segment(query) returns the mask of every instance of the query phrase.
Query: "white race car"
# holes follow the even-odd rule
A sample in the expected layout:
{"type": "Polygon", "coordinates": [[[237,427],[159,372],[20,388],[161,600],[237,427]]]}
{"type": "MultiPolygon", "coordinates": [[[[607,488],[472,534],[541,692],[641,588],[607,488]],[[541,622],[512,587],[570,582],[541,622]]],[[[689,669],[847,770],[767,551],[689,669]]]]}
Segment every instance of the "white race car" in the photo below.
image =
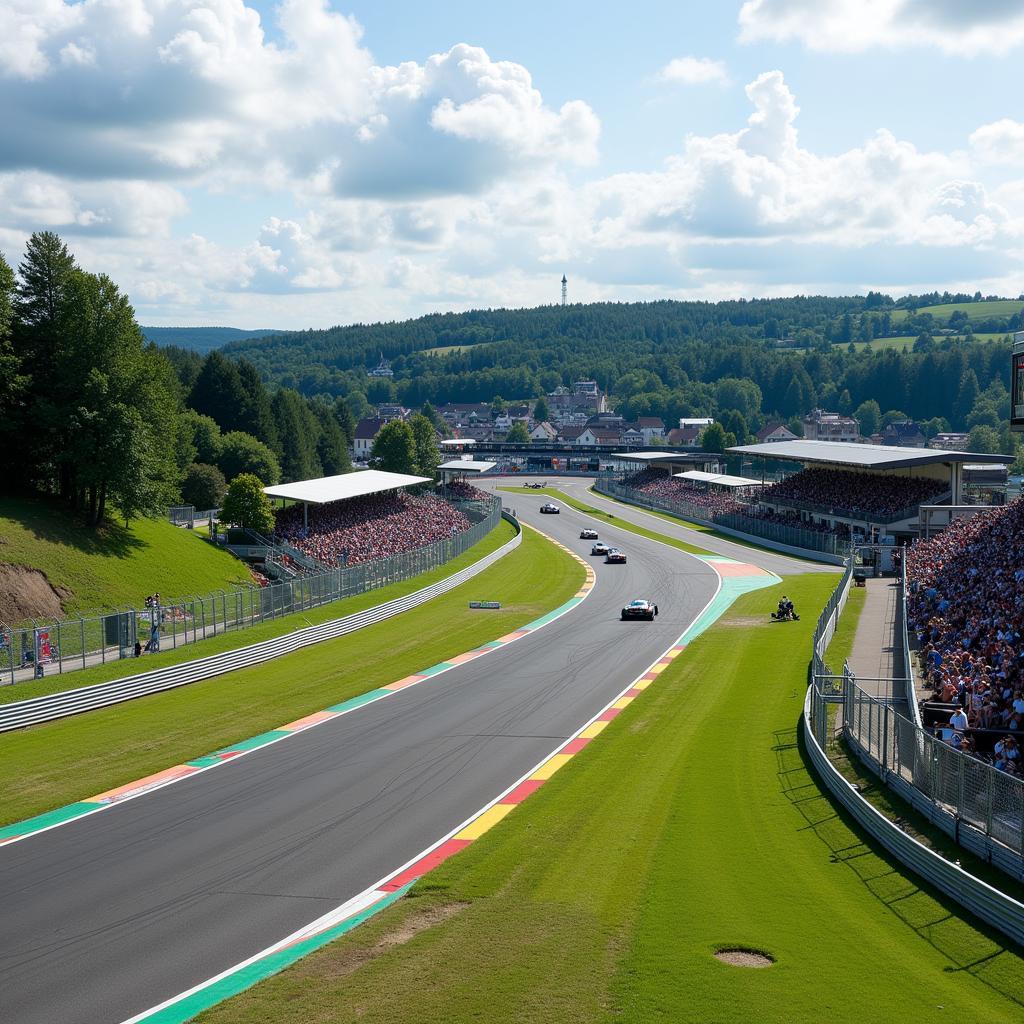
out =
{"type": "Polygon", "coordinates": [[[594,555],[607,555],[608,549],[607,545],[604,542],[598,541],[592,545],[591,554],[594,555]]]}
{"type": "Polygon", "coordinates": [[[598,532],[593,529],[586,529],[586,528],[580,531],[580,539],[597,540],[598,538],[598,532]]]}
{"type": "Polygon", "coordinates": [[[560,507],[550,502],[545,502],[540,508],[540,512],[543,514],[560,514],[560,507]]]}

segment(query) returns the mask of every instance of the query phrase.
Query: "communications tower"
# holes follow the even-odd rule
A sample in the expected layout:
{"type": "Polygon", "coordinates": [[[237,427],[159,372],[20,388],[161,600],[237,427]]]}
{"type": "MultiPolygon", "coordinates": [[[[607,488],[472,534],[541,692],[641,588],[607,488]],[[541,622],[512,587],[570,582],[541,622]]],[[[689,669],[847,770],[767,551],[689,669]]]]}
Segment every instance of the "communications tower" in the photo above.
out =
{"type": "Polygon", "coordinates": [[[566,306],[567,302],[567,279],[564,273],[561,282],[561,306],[566,306]]]}

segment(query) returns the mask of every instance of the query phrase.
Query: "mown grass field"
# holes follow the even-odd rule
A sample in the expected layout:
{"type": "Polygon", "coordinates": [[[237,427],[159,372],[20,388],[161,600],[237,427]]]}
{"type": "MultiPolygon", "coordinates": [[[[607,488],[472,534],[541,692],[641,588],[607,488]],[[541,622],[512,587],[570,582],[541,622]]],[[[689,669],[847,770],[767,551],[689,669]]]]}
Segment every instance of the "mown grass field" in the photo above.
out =
{"type": "Polygon", "coordinates": [[[54,503],[37,499],[1,498],[0,503],[0,562],[20,564],[44,571],[51,585],[71,591],[63,603],[66,612],[91,612],[127,604],[141,605],[146,595],[158,592],[165,598],[204,593],[253,582],[245,566],[228,553],[217,549],[188,532],[162,520],[133,520],[127,529],[123,523],[108,523],[96,531],[85,529],[54,503]]]}
{"type": "MultiPolygon", "coordinates": [[[[970,320],[986,319],[995,316],[1011,316],[1021,311],[1024,305],[1020,300],[992,300],[978,302],[952,303],[921,307],[916,312],[927,313],[939,320],[945,321],[955,312],[966,312],[970,320]]],[[[901,309],[892,311],[891,318],[895,323],[907,318],[908,310],[901,309]]]]}
{"type": "Polygon", "coordinates": [[[1024,1015],[1024,960],[910,878],[856,834],[819,789],[802,751],[797,730],[806,685],[810,636],[834,578],[806,574],[740,599],[723,620],[697,641],[590,746],[484,837],[425,878],[411,895],[338,942],[198,1018],[205,1024],[386,1024],[662,1022],[793,1024],[942,1021],[1011,1022],[1024,1015]],[[777,961],[767,970],[751,970],[720,963],[712,953],[728,945],[765,950],[777,961]],[[805,614],[800,623],[769,625],[766,615],[784,588],[805,614]]]}
{"type": "Polygon", "coordinates": [[[166,648],[157,653],[111,662],[82,670],[0,687],[0,705],[111,680],[246,646],[302,628],[352,614],[423,588],[468,566],[515,537],[515,529],[503,519],[489,535],[462,555],[438,568],[404,581],[302,612],[293,613],[241,631],[232,631],[175,648],[166,648]]]}
{"type": "Polygon", "coordinates": [[[560,605],[576,592],[586,575],[580,563],[528,529],[521,546],[474,579],[426,605],[344,637],[311,647],[270,663],[98,711],[17,732],[0,735],[0,773],[5,781],[0,794],[0,824],[9,823],[92,795],[257,734],[395,680],[498,637],[560,605]],[[469,600],[501,600],[500,611],[469,610],[469,600]]]}

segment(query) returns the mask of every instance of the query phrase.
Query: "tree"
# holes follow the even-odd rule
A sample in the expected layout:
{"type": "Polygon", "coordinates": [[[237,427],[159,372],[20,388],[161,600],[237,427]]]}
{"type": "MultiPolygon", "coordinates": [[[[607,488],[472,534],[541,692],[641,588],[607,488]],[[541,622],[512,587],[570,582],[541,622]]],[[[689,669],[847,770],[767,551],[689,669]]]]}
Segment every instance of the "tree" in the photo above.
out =
{"type": "Polygon", "coordinates": [[[727,447],[735,443],[735,436],[730,442],[730,436],[719,422],[714,422],[706,427],[702,432],[700,438],[702,451],[713,453],[724,453],[727,447]]]}
{"type": "Polygon", "coordinates": [[[286,481],[310,479],[321,476],[323,471],[317,452],[320,428],[316,417],[303,397],[290,388],[282,388],[273,396],[272,407],[280,441],[282,478],[286,481]]]}
{"type": "Polygon", "coordinates": [[[335,400],[334,409],[334,415],[349,447],[353,444],[356,425],[356,421],[354,417],[350,406],[344,398],[339,398],[335,400]]]}
{"type": "Polygon", "coordinates": [[[246,405],[246,396],[237,365],[215,350],[206,357],[189,397],[189,404],[194,410],[215,420],[223,432],[245,429],[243,411],[246,405]]]}
{"type": "Polygon", "coordinates": [[[242,391],[242,402],[236,419],[235,428],[250,434],[277,452],[279,445],[279,440],[272,410],[270,398],[256,367],[249,360],[242,359],[236,364],[242,391]]]}
{"type": "Polygon", "coordinates": [[[15,480],[16,464],[14,455],[19,426],[23,422],[24,408],[30,377],[21,371],[20,361],[14,349],[11,338],[14,321],[14,307],[16,288],[13,270],[0,253],[0,380],[4,395],[0,405],[0,479],[11,481],[15,480]]]}
{"type": "Polygon", "coordinates": [[[968,450],[977,453],[998,453],[1000,449],[1000,438],[996,430],[989,426],[979,425],[971,429],[968,436],[968,450]]]}
{"type": "Polygon", "coordinates": [[[878,402],[872,399],[861,403],[854,412],[853,417],[858,423],[861,435],[865,437],[869,437],[879,432],[881,424],[881,410],[878,402]]]}
{"type": "Polygon", "coordinates": [[[965,426],[968,417],[973,410],[978,400],[980,389],[977,375],[973,369],[966,369],[961,376],[956,399],[953,408],[953,414],[954,422],[960,427],[965,426]]]}
{"type": "Polygon", "coordinates": [[[216,463],[226,480],[230,481],[241,475],[255,475],[270,485],[277,483],[281,476],[281,470],[276,455],[268,446],[251,435],[237,430],[224,435],[220,443],[216,463]]]}
{"type": "Polygon", "coordinates": [[[275,522],[272,507],[269,499],[263,490],[263,482],[254,474],[240,474],[229,484],[222,504],[220,517],[222,521],[264,534],[273,533],[275,522]]]}
{"type": "Polygon", "coordinates": [[[898,422],[904,422],[910,419],[905,412],[897,410],[888,410],[883,416],[881,420],[881,430],[893,423],[898,422]]]}
{"type": "Polygon", "coordinates": [[[529,443],[530,439],[529,434],[525,425],[522,421],[515,421],[505,437],[505,441],[511,443],[529,443]]]}
{"type": "Polygon", "coordinates": [[[318,402],[313,406],[320,428],[320,432],[317,444],[317,455],[324,475],[341,475],[351,472],[352,468],[348,450],[348,442],[334,414],[334,409],[329,405],[318,402]]]}
{"type": "Polygon", "coordinates": [[[371,451],[371,466],[384,471],[416,475],[417,466],[416,457],[416,443],[412,428],[406,421],[395,420],[386,424],[375,437],[371,451]]]}
{"type": "Polygon", "coordinates": [[[421,414],[427,418],[435,428],[435,431],[443,437],[448,436],[450,432],[448,425],[444,418],[429,401],[425,402],[421,410],[421,414]]]}
{"type": "Polygon", "coordinates": [[[416,465],[418,474],[432,479],[436,478],[438,466],[440,462],[440,454],[436,431],[432,423],[423,414],[416,414],[408,421],[413,433],[416,452],[416,465]]]}
{"type": "Polygon", "coordinates": [[[216,421],[191,409],[186,409],[182,415],[182,425],[189,444],[194,448],[195,454],[193,461],[202,464],[215,465],[219,463],[223,438],[216,421]]]}
{"type": "Polygon", "coordinates": [[[533,412],[534,419],[537,423],[546,422],[550,422],[551,416],[546,398],[542,395],[535,401],[533,412]]]}
{"type": "MultiPolygon", "coordinates": [[[[716,388],[716,399],[719,410],[737,410],[748,423],[761,412],[762,391],[751,379],[728,377],[719,381],[716,388]]],[[[799,412],[803,410],[799,406],[803,399],[802,393],[798,404],[793,411],[799,412]]]]}
{"type": "Polygon", "coordinates": [[[183,503],[194,506],[198,511],[219,508],[225,494],[227,486],[223,473],[214,465],[193,464],[187,471],[181,490],[183,503]]]}

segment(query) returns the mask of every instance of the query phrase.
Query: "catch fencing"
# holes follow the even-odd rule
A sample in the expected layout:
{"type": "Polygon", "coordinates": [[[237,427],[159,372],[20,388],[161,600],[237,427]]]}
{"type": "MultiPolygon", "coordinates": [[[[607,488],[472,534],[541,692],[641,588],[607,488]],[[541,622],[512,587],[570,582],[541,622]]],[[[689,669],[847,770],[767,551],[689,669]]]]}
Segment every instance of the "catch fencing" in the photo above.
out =
{"type": "Polygon", "coordinates": [[[839,677],[832,673],[823,658],[849,590],[851,574],[849,567],[821,616],[814,634],[811,683],[806,695],[803,718],[808,755],[823,783],[866,831],[909,868],[1017,943],[1024,943],[1024,905],[920,843],[874,807],[842,776],[825,752],[841,733],[849,748],[892,789],[960,844],[1017,879],[1024,879],[1024,783],[958,751],[899,714],[890,702],[861,690],[847,664],[839,677]]]}
{"type": "Polygon", "coordinates": [[[308,646],[342,636],[407,611],[449,591],[473,578],[519,546],[522,540],[522,530],[513,514],[502,513],[516,529],[516,535],[503,545],[470,565],[444,579],[412,593],[347,616],[304,628],[242,648],[107,682],[0,706],[0,732],[10,731],[93,710],[211,678],[224,673],[260,664],[308,646]]]}
{"type": "Polygon", "coordinates": [[[618,481],[602,476],[595,483],[595,490],[613,497],[620,497],[638,506],[669,513],[702,525],[733,531],[755,539],[761,539],[789,547],[822,553],[837,558],[846,558],[850,552],[850,542],[829,533],[823,533],[738,513],[717,513],[684,500],[664,500],[626,486],[618,481]]]}
{"type": "Polygon", "coordinates": [[[470,528],[443,540],[369,562],[276,581],[264,587],[246,586],[169,600],[142,607],[125,607],[96,616],[31,620],[12,627],[0,623],[0,681],[9,685],[56,673],[64,673],[135,656],[137,643],[144,653],[173,649],[230,631],[240,631],[289,614],[307,610],[399,582],[440,567],[469,550],[491,532],[501,519],[501,501],[497,496],[484,501],[454,502],[472,523],[470,528]]]}

